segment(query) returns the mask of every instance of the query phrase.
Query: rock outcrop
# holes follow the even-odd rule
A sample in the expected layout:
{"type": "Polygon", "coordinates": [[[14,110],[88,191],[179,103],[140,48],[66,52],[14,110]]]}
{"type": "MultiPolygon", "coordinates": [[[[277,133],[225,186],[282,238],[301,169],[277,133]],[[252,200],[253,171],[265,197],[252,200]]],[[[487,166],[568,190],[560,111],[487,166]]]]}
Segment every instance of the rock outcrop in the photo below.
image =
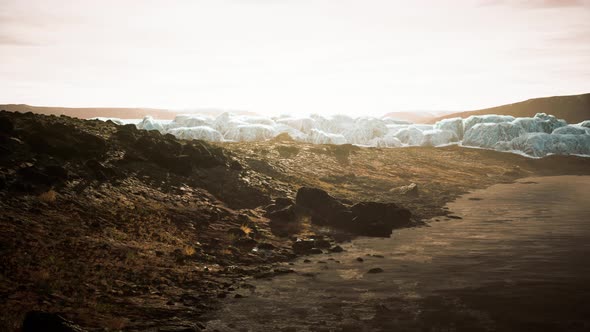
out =
{"type": "Polygon", "coordinates": [[[316,188],[302,187],[297,191],[296,202],[297,206],[303,211],[311,216],[312,223],[319,225],[324,225],[346,230],[358,235],[381,237],[388,237],[395,228],[407,227],[411,225],[411,214],[409,210],[398,206],[393,203],[367,202],[361,202],[349,207],[323,190],[316,188]]]}

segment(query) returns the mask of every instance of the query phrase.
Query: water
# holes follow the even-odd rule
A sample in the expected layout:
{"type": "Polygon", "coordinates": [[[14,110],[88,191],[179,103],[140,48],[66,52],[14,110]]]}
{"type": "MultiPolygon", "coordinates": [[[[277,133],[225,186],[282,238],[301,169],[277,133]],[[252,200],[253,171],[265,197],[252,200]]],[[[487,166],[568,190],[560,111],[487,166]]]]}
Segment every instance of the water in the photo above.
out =
{"type": "Polygon", "coordinates": [[[232,331],[568,331],[590,331],[590,177],[561,176],[525,179],[513,184],[501,184],[465,195],[447,206],[453,213],[464,218],[429,222],[430,226],[396,231],[389,239],[361,238],[344,245],[345,253],[317,255],[301,258],[292,267],[297,273],[277,277],[271,280],[250,280],[246,282],[257,288],[242,287],[237,291],[247,298],[227,300],[225,308],[211,315],[207,330],[232,331]],[[367,270],[378,267],[383,269],[383,273],[371,274],[367,270]],[[313,262],[303,263],[306,258],[313,262]]]}

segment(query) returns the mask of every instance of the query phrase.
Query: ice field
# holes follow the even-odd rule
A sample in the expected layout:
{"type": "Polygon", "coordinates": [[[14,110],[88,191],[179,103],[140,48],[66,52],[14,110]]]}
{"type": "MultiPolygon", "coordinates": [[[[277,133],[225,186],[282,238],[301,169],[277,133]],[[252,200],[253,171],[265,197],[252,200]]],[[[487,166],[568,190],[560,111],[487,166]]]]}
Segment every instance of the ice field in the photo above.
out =
{"type": "Polygon", "coordinates": [[[293,117],[289,116],[271,117],[236,115],[229,113],[223,113],[216,117],[204,115],[179,115],[173,120],[156,120],[149,116],[141,120],[129,120],[97,118],[104,121],[111,120],[118,124],[134,123],[139,129],[153,130],[174,135],[181,139],[198,139],[216,142],[225,141],[258,141],[271,139],[284,132],[297,141],[319,144],[353,144],[361,146],[384,147],[425,146],[443,146],[451,144],[519,153],[532,157],[541,157],[552,154],[570,154],[590,156],[590,120],[575,124],[569,124],[551,115],[540,113],[531,118],[518,118],[502,115],[486,115],[447,119],[431,124],[415,124],[390,118],[361,117],[357,118],[341,115],[329,116],[311,115],[307,117],[293,117]]]}

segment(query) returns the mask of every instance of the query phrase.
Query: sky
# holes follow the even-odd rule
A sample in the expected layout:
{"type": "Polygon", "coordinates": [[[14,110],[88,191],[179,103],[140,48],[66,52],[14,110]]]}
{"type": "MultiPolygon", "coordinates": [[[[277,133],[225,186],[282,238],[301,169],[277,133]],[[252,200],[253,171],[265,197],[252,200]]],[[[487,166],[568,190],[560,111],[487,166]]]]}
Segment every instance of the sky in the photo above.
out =
{"type": "Polygon", "coordinates": [[[245,110],[266,114],[325,114],[375,115],[395,111],[446,110],[471,110],[545,96],[590,93],[590,0],[470,0],[423,0],[407,1],[385,0],[25,0],[0,0],[0,103],[23,103],[42,106],[93,107],[145,107],[179,109],[210,108],[245,110]]]}

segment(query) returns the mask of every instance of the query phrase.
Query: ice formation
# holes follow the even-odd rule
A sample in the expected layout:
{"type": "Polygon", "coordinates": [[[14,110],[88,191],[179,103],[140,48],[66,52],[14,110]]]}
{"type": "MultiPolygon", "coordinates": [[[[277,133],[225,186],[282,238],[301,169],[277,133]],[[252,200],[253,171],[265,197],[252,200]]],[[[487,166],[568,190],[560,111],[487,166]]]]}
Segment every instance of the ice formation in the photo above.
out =
{"type": "Polygon", "coordinates": [[[148,116],[141,120],[121,120],[110,118],[98,118],[103,121],[111,120],[117,123],[135,123],[138,128],[168,133],[182,139],[200,139],[210,141],[257,141],[271,139],[284,132],[297,141],[319,144],[351,144],[387,148],[411,146],[442,146],[452,144],[459,144],[464,146],[516,152],[534,157],[541,157],[551,154],[567,154],[590,155],[590,119],[576,124],[569,124],[551,115],[539,113],[532,117],[516,118],[504,115],[483,115],[471,116],[465,119],[455,118],[441,120],[434,124],[414,124],[389,118],[362,117],[354,118],[345,115],[323,116],[316,114],[305,117],[282,116],[273,118],[258,116],[237,115],[227,112],[214,117],[207,115],[180,115],[171,121],[157,120],[148,116]]]}
{"type": "Polygon", "coordinates": [[[432,130],[427,130],[423,132],[423,136],[422,141],[420,145],[423,146],[433,146],[433,147],[446,145],[460,141],[457,135],[454,131],[446,130],[434,129],[432,130]]]}
{"type": "Polygon", "coordinates": [[[463,139],[463,145],[470,146],[488,148],[492,148],[497,142],[508,141],[523,135],[527,132],[520,126],[511,122],[501,122],[499,123],[478,123],[465,132],[463,139]]]}
{"type": "Polygon", "coordinates": [[[223,135],[216,130],[208,126],[196,126],[194,127],[182,127],[174,128],[167,130],[167,133],[171,134],[177,137],[177,138],[190,140],[195,139],[217,142],[223,141],[223,135]]]}
{"type": "Polygon", "coordinates": [[[440,121],[439,121],[435,124],[434,129],[438,129],[443,130],[450,131],[454,132],[458,139],[462,139],[463,138],[464,130],[463,119],[458,117],[456,118],[444,119],[440,121]]]}
{"type": "Polygon", "coordinates": [[[225,136],[226,140],[237,141],[259,141],[266,140],[272,138],[276,136],[276,132],[272,126],[263,124],[241,124],[243,125],[238,125],[230,129],[225,136]]]}
{"type": "Polygon", "coordinates": [[[423,131],[419,129],[415,126],[411,125],[398,131],[395,135],[396,139],[397,138],[404,144],[412,146],[417,146],[421,145],[424,137],[423,131]]]}
{"type": "Polygon", "coordinates": [[[488,115],[484,115],[470,116],[463,121],[463,125],[465,133],[474,126],[481,123],[497,123],[510,122],[516,119],[512,116],[490,114],[488,115]]]}
{"type": "Polygon", "coordinates": [[[150,130],[156,130],[161,132],[165,132],[168,126],[166,125],[170,122],[169,121],[157,120],[154,119],[150,116],[146,116],[143,120],[136,125],[139,129],[150,130]]]}
{"type": "Polygon", "coordinates": [[[581,135],[561,134],[533,133],[529,133],[516,138],[502,146],[500,146],[508,151],[520,151],[528,156],[541,157],[551,154],[567,154],[590,155],[590,135],[586,134],[581,135]]]}
{"type": "Polygon", "coordinates": [[[314,144],[346,144],[347,142],[345,137],[341,134],[326,133],[326,132],[316,129],[312,129],[308,140],[307,141],[314,144]]]}

